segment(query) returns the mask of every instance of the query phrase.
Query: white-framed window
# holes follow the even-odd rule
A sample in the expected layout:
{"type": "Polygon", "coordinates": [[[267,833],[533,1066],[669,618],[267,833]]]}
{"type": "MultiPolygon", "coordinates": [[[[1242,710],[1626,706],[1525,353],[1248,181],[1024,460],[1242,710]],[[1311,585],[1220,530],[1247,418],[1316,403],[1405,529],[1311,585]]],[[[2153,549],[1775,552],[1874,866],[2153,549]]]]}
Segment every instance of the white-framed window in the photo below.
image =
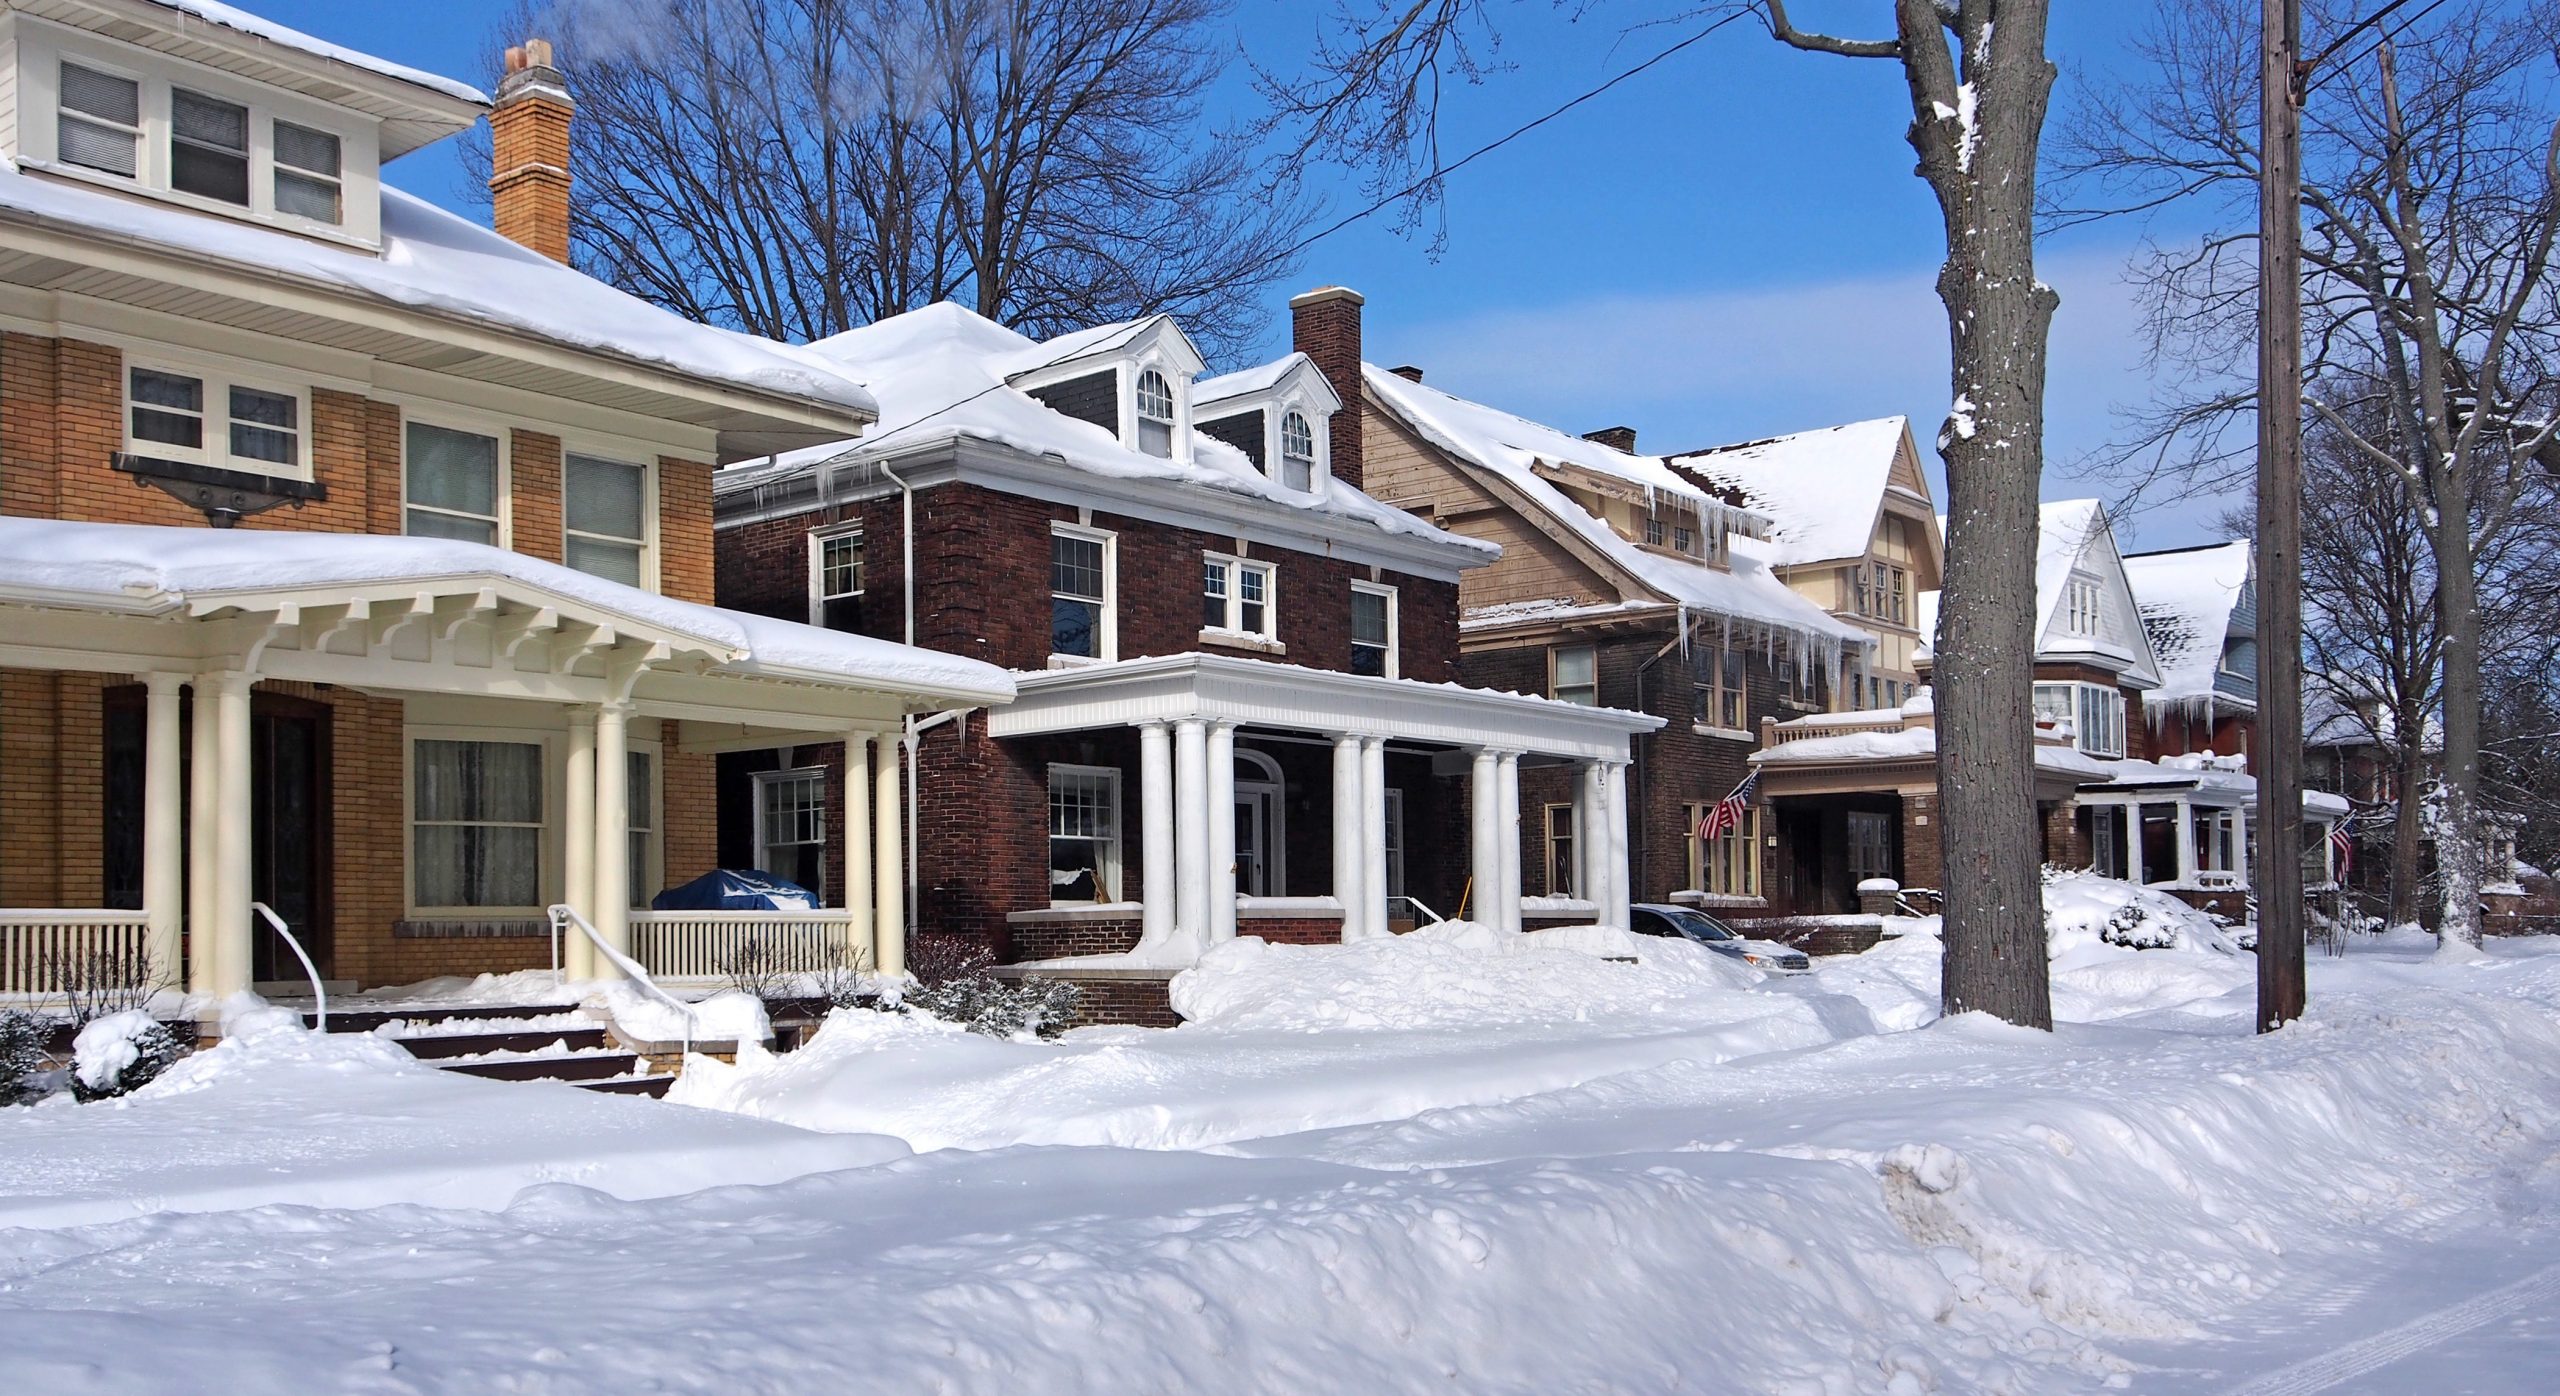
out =
{"type": "Polygon", "coordinates": [[[136,358],[127,360],[127,450],[134,455],[306,480],[311,476],[308,423],[309,391],[237,380],[211,371],[136,358]]]}
{"type": "Polygon", "coordinates": [[[1288,488],[1311,491],[1315,474],[1316,450],[1314,435],[1308,418],[1301,412],[1292,409],[1283,416],[1281,428],[1281,480],[1288,488]]]}
{"type": "Polygon", "coordinates": [[[535,914],[543,907],[546,887],[544,860],[547,777],[546,747],[539,741],[462,739],[416,736],[410,743],[411,903],[421,911],[501,911],[535,914]]]}
{"type": "Polygon", "coordinates": [[[462,430],[415,419],[404,422],[404,532],[410,535],[443,538],[502,546],[504,493],[503,440],[496,434],[462,430]]]}
{"type": "Polygon", "coordinates": [[[2126,875],[2125,823],[2123,808],[2113,805],[2086,806],[2092,870],[2102,877],[2122,880],[2126,875]]]}
{"type": "Polygon", "coordinates": [[[1550,696],[1556,700],[1588,706],[1599,706],[1596,649],[1590,645],[1561,647],[1550,650],[1550,696]]]}
{"type": "Polygon", "coordinates": [[[2093,637],[2100,633],[2102,621],[2102,592],[2097,579],[2074,575],[2066,583],[2065,607],[2067,629],[2074,635],[2093,637]]]}
{"type": "Polygon", "coordinates": [[[2112,758],[2124,755],[2126,710],[2121,689],[2086,683],[2041,683],[2034,685],[2033,698],[2037,719],[2068,724],[2073,728],[2075,748],[2089,755],[2112,758]]]}
{"type": "Polygon", "coordinates": [[[1707,649],[1702,647],[1692,652],[1693,724],[1729,730],[1743,729],[1747,715],[1746,667],[1743,652],[1738,649],[1707,649]]]}
{"type": "Polygon", "coordinates": [[[806,767],[756,773],[754,780],[754,839],[758,869],[808,889],[822,905],[826,904],[825,863],[828,834],[827,785],[824,768],[806,767]]]}
{"type": "Polygon", "coordinates": [[[1888,619],[1897,624],[1907,623],[1909,615],[1909,575],[1905,569],[1898,567],[1889,568],[1888,619]]]}
{"type": "Polygon", "coordinates": [[[1062,524],[1052,525],[1052,659],[1106,661],[1116,657],[1114,602],[1116,540],[1110,533],[1062,524]]]}
{"type": "Polygon", "coordinates": [[[1404,808],[1403,791],[1395,786],[1385,789],[1385,818],[1384,822],[1386,897],[1399,900],[1407,895],[1404,808]]]}
{"type": "Polygon", "coordinates": [[[170,89],[170,184],[174,191],[245,208],[250,205],[250,114],[248,106],[181,87],[170,89]]]}
{"type": "Polygon", "coordinates": [[[649,467],[573,452],[565,456],[563,472],[564,562],[571,568],[634,587],[650,587],[648,561],[649,467]]]}
{"type": "Polygon", "coordinates": [[[1648,546],[1661,547],[1667,546],[1668,528],[1666,521],[1657,515],[1647,515],[1644,524],[1644,541],[1648,546]]]}
{"type": "Polygon", "coordinates": [[[330,225],[343,223],[343,142],[336,134],[279,119],[273,122],[273,171],[272,200],[277,213],[330,225]]]}
{"type": "Polygon", "coordinates": [[[637,910],[647,908],[656,891],[664,886],[661,860],[662,846],[657,838],[660,801],[656,778],[658,764],[656,751],[635,747],[626,751],[626,806],[628,825],[628,862],[629,905],[637,910]]]}
{"type": "Polygon", "coordinates": [[[1140,372],[1135,387],[1138,449],[1145,454],[1167,458],[1172,457],[1175,416],[1175,401],[1169,381],[1161,371],[1149,367],[1140,372]]]}
{"type": "Polygon", "coordinates": [[[1756,897],[1760,895],[1759,856],[1760,811],[1756,806],[1746,810],[1739,824],[1708,839],[1695,836],[1712,805],[1694,802],[1687,807],[1691,866],[1689,886],[1723,896],[1756,897]]]}
{"type": "Polygon", "coordinates": [[[1115,768],[1054,764],[1048,768],[1049,810],[1050,887],[1052,903],[1090,903],[1118,901],[1120,869],[1120,772],[1115,768]]]}
{"type": "Polygon", "coordinates": [[[1852,885],[1869,880],[1894,877],[1892,851],[1893,817],[1886,813],[1854,810],[1845,813],[1848,875],[1852,885]]]}
{"type": "Polygon", "coordinates": [[[1390,678],[1399,677],[1399,594],[1394,586],[1356,582],[1351,587],[1350,668],[1354,674],[1390,678]]]}
{"type": "Polygon", "coordinates": [[[1575,806],[1571,804],[1553,804],[1544,807],[1545,860],[1546,888],[1548,896],[1565,897],[1575,895],[1575,806]]]}
{"type": "Polygon", "coordinates": [[[139,177],[142,135],[141,84],[136,79],[66,60],[59,66],[56,154],[64,163],[128,178],[139,177]]]}
{"type": "Polygon", "coordinates": [[[1242,634],[1264,639],[1276,639],[1276,569],[1272,563],[1250,561],[1219,554],[1204,554],[1203,628],[1211,630],[1242,634]]]}
{"type": "Polygon", "coordinates": [[[865,588],[865,536],[859,529],[811,534],[809,541],[809,623],[850,634],[860,632],[865,588]]]}
{"type": "Polygon", "coordinates": [[[1863,563],[1849,569],[1849,579],[1852,590],[1852,600],[1855,613],[1864,616],[1874,616],[1876,606],[1869,569],[1863,563]]]}
{"type": "Polygon", "coordinates": [[[1694,529],[1687,525],[1674,525],[1672,532],[1672,548],[1684,554],[1693,554],[1696,547],[1696,534],[1694,529]]]}

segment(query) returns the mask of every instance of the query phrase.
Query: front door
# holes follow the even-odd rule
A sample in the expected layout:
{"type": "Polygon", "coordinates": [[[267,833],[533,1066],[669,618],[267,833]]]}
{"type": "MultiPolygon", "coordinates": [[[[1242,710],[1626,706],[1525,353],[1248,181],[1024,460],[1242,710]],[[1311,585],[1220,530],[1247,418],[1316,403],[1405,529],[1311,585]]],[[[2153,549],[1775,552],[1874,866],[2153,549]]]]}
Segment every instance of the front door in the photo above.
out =
{"type": "Polygon", "coordinates": [[[1237,886],[1240,895],[1263,897],[1281,895],[1275,872],[1276,852],[1273,841],[1278,789],[1266,783],[1238,781],[1235,792],[1235,847],[1237,886]]]}
{"type": "MultiPolygon", "coordinates": [[[[260,695],[252,711],[252,897],[272,907],[326,974],[330,967],[329,888],[329,712],[324,705],[281,696],[260,695]]],[[[253,926],[253,980],[300,983],[305,972],[288,946],[259,918],[253,926]]]]}

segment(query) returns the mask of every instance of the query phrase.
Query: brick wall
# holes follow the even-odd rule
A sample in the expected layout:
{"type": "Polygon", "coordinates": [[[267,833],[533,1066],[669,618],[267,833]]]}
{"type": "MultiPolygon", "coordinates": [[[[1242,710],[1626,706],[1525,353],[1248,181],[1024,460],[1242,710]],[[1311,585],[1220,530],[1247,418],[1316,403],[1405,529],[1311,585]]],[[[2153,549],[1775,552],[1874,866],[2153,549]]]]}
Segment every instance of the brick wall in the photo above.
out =
{"type": "Polygon", "coordinates": [[[1365,487],[1364,450],[1365,398],[1361,367],[1363,357],[1362,296],[1348,288],[1327,287],[1292,298],[1293,348],[1308,355],[1333,388],[1343,405],[1329,423],[1330,474],[1357,489],[1365,487]]]}
{"type": "Polygon", "coordinates": [[[562,561],[564,546],[562,502],[563,450],[558,436],[521,429],[511,431],[509,458],[511,509],[511,538],[516,551],[555,563],[562,561]]]}
{"type": "Polygon", "coordinates": [[[658,459],[659,520],[658,525],[660,589],[664,595],[704,604],[712,604],[715,592],[711,479],[714,467],[705,462],[663,456],[658,459]]]}
{"type": "Polygon", "coordinates": [[[1903,884],[1907,887],[1942,889],[1944,885],[1941,840],[1941,822],[1938,817],[1938,796],[1932,792],[1924,794],[1907,794],[1901,797],[1902,819],[1903,884]]]}
{"type": "Polygon", "coordinates": [[[1101,920],[1014,922],[1010,927],[1013,958],[1020,961],[1043,960],[1078,956],[1125,953],[1136,948],[1143,929],[1140,921],[1123,919],[1101,920]]]}

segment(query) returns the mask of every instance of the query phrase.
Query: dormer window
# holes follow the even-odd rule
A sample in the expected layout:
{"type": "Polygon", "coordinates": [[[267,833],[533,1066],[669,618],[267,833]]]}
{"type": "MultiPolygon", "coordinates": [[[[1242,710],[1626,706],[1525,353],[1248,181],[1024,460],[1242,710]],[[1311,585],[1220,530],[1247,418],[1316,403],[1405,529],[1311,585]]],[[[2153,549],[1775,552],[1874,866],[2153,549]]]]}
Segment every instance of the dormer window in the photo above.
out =
{"type": "Polygon", "coordinates": [[[2095,579],[2076,576],[2069,579],[2066,589],[2066,623],[2070,634],[2093,637],[2100,633],[2102,610],[2100,585],[2095,579]]]}
{"type": "Polygon", "coordinates": [[[334,225],[342,221],[341,142],[335,135],[280,120],[274,122],[274,205],[279,212],[334,225]]]}
{"type": "Polygon", "coordinates": [[[248,108],[176,87],[171,94],[170,183],[176,191],[245,207],[249,204],[248,108]]]}
{"type": "Polygon", "coordinates": [[[1160,371],[1151,368],[1142,371],[1136,383],[1136,402],[1138,425],[1137,449],[1146,454],[1166,459],[1172,457],[1175,408],[1173,395],[1169,382],[1160,371]]]}
{"type": "Polygon", "coordinates": [[[1309,421],[1302,413],[1291,411],[1285,415],[1282,425],[1282,482],[1292,489],[1309,490],[1313,488],[1316,452],[1314,437],[1309,421]]]}
{"type": "Polygon", "coordinates": [[[140,83],[66,62],[61,68],[57,137],[59,157],[66,163],[131,179],[138,174],[140,138],[140,83]]]}

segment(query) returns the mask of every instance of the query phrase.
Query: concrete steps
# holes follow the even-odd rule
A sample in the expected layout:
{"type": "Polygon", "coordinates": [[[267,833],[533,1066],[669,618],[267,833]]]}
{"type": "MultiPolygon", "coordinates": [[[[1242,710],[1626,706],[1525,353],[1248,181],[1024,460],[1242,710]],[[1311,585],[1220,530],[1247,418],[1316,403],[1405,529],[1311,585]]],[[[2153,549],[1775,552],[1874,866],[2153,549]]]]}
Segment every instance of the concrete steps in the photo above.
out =
{"type": "Polygon", "coordinates": [[[382,1035],[421,1060],[455,1073],[505,1081],[554,1081],[604,1093],[664,1096],[674,1078],[651,1073],[638,1054],[617,1047],[604,1025],[570,1005],[472,1006],[410,1006],[373,1007],[329,1014],[328,1031],[382,1035]]]}

